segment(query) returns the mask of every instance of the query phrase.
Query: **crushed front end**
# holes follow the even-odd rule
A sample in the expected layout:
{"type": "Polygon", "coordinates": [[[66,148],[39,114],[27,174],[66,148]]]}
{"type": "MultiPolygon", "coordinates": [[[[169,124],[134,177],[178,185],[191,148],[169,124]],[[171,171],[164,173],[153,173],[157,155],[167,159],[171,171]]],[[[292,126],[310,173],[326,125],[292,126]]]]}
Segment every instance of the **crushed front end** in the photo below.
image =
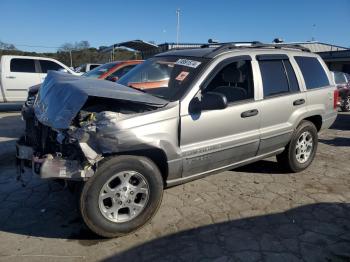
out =
{"type": "Polygon", "coordinates": [[[57,130],[44,125],[39,122],[35,115],[32,115],[28,118],[23,117],[26,122],[26,130],[25,135],[18,140],[16,145],[17,157],[19,168],[21,172],[26,165],[32,168],[33,173],[39,174],[43,178],[57,178],[77,180],[83,180],[93,175],[95,166],[94,164],[102,158],[99,154],[98,156],[92,149],[88,153],[90,158],[94,158],[95,162],[88,160],[82,149],[81,144],[83,145],[85,152],[88,146],[83,142],[81,143],[76,139],[69,135],[70,129],[57,130]]]}
{"type": "MultiPolygon", "coordinates": [[[[99,161],[103,159],[104,154],[119,151],[118,139],[118,121],[131,115],[157,108],[153,103],[162,105],[162,101],[135,90],[106,81],[95,80],[72,76],[68,76],[61,73],[51,72],[47,77],[41,87],[34,103],[24,106],[22,110],[22,117],[26,123],[25,134],[18,140],[16,145],[18,166],[21,173],[24,171],[24,167],[31,167],[33,173],[39,174],[43,178],[57,178],[75,180],[86,180],[95,173],[99,161]]],[[[132,136],[124,134],[128,132],[121,132],[124,139],[128,140],[132,136]]],[[[123,146],[129,146],[127,141],[123,146]]]]}

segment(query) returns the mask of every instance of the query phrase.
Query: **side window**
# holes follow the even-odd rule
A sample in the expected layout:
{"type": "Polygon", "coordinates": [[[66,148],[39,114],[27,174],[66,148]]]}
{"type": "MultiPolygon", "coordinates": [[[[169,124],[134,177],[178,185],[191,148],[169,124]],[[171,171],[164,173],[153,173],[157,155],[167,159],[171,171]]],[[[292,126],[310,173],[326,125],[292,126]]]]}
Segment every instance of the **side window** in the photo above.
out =
{"type": "Polygon", "coordinates": [[[135,65],[128,65],[130,66],[126,66],[112,73],[110,76],[115,77],[121,78],[119,77],[121,77],[131,70],[135,65]]]}
{"type": "Polygon", "coordinates": [[[251,62],[247,60],[240,60],[242,61],[233,62],[225,66],[215,75],[207,86],[204,90],[204,92],[214,92],[221,93],[226,96],[228,103],[231,103],[254,98],[254,89],[253,76],[252,71],[251,62]]]}
{"type": "Polygon", "coordinates": [[[313,57],[308,57],[296,56],[295,59],[302,73],[305,83],[307,89],[312,89],[327,86],[329,85],[329,81],[325,71],[321,64],[320,63],[317,58],[313,57]]]}
{"type": "Polygon", "coordinates": [[[52,61],[46,60],[39,60],[41,68],[41,72],[43,73],[47,73],[48,70],[51,70],[58,71],[59,69],[63,69],[63,67],[56,63],[52,61]]]}
{"type": "Polygon", "coordinates": [[[345,79],[345,74],[344,74],[341,72],[334,72],[334,79],[336,84],[342,84],[347,82],[346,77],[345,79]]]}
{"type": "Polygon", "coordinates": [[[290,92],[299,92],[300,90],[299,86],[294,70],[291,65],[290,61],[286,60],[283,60],[283,63],[285,67],[288,79],[289,84],[290,92]]]}
{"type": "Polygon", "coordinates": [[[90,65],[90,69],[88,70],[91,70],[101,65],[95,64],[94,65],[90,65]]]}
{"type": "Polygon", "coordinates": [[[19,72],[30,73],[34,73],[36,72],[35,67],[35,61],[32,59],[28,59],[12,58],[10,64],[10,71],[13,72],[19,72]]]}
{"type": "Polygon", "coordinates": [[[259,64],[263,83],[263,87],[264,97],[267,97],[281,94],[289,92],[288,80],[282,60],[263,60],[258,62],[259,64]]]}

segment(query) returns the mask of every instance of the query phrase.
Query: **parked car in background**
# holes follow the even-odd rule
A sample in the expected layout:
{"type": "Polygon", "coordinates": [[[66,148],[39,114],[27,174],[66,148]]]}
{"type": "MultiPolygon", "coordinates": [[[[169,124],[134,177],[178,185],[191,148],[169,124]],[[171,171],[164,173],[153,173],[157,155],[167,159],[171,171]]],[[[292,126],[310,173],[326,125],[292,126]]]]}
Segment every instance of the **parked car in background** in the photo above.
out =
{"type": "Polygon", "coordinates": [[[75,75],[78,74],[62,63],[54,59],[42,57],[20,56],[5,55],[1,57],[0,66],[0,103],[21,103],[26,101],[29,87],[42,83],[46,76],[49,70],[61,71],[75,75]]]}
{"type": "Polygon", "coordinates": [[[83,76],[91,78],[94,78],[108,80],[114,82],[118,81],[119,79],[137,65],[142,63],[145,60],[128,60],[124,61],[116,61],[104,64],[82,75],[83,76]]]}
{"type": "MultiPolygon", "coordinates": [[[[82,75],[82,76],[91,78],[95,78],[103,80],[108,80],[113,82],[117,81],[128,72],[137,65],[142,63],[144,60],[130,60],[126,61],[117,61],[101,65],[97,67],[82,75]]],[[[32,86],[28,89],[27,98],[22,108],[22,116],[24,120],[31,122],[33,115],[33,108],[32,108],[41,84],[36,85],[32,86]]],[[[77,72],[76,75],[80,75],[77,72]]]]}
{"type": "Polygon", "coordinates": [[[344,72],[332,71],[331,74],[337,87],[339,91],[339,106],[341,110],[345,112],[349,112],[350,110],[350,75],[344,72]]]}
{"type": "Polygon", "coordinates": [[[176,50],[156,55],[135,68],[115,83],[51,72],[41,88],[34,105],[34,125],[31,133],[27,132],[17,143],[17,157],[21,166],[26,161],[31,161],[34,172],[46,179],[59,179],[81,181],[82,190],[77,190],[80,194],[80,212],[86,225],[97,234],[106,237],[122,236],[138,229],[153,217],[160,205],[165,188],[274,156],[282,167],[291,172],[299,172],[307,168],[315,158],[318,142],[318,132],[331,126],[337,116],[337,101],[338,92],[321,57],[298,46],[283,47],[275,45],[258,43],[247,46],[228,44],[215,48],[176,50]],[[137,88],[129,87],[130,83],[137,84],[137,88]],[[152,81],[152,88],[147,84],[152,81]]]}
{"type": "Polygon", "coordinates": [[[88,64],[84,64],[79,66],[75,68],[75,72],[80,73],[84,73],[89,71],[101,65],[102,64],[92,63],[86,63],[88,64]]]}

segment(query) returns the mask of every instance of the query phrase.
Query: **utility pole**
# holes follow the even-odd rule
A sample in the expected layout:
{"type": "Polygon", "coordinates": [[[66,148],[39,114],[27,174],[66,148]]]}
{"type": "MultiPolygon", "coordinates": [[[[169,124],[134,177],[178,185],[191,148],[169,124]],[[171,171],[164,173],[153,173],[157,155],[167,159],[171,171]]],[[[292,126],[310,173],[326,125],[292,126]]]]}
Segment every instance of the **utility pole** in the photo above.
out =
{"type": "Polygon", "coordinates": [[[177,17],[177,33],[176,38],[177,48],[179,43],[179,39],[180,23],[180,10],[179,7],[176,11],[177,17]]]}
{"type": "Polygon", "coordinates": [[[72,50],[71,49],[69,50],[70,56],[70,67],[73,68],[72,55],[72,50]]]}
{"type": "Polygon", "coordinates": [[[311,41],[315,41],[315,36],[316,24],[313,24],[312,27],[312,32],[311,41]]]}

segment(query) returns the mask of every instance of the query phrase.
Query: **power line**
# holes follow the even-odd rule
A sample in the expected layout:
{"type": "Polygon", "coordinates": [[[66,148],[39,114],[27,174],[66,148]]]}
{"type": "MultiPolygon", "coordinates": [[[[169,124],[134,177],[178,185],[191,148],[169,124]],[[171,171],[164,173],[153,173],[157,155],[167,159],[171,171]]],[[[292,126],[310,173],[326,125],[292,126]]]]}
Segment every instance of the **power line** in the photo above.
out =
{"type": "Polygon", "coordinates": [[[15,46],[31,47],[46,48],[59,48],[61,47],[48,46],[36,45],[32,45],[18,44],[12,44],[15,46]]]}

